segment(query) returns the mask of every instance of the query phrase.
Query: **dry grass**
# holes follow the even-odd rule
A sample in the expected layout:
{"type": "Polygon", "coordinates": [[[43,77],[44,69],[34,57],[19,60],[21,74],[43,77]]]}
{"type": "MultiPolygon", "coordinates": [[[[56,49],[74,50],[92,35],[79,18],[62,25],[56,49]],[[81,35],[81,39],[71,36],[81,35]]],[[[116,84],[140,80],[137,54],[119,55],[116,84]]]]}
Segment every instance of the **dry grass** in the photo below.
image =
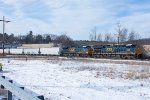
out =
{"type": "Polygon", "coordinates": [[[70,66],[64,68],[64,70],[68,71],[69,70],[77,72],[80,71],[89,71],[96,74],[92,75],[97,78],[106,77],[113,79],[117,78],[128,79],[136,80],[139,79],[146,79],[150,78],[150,62],[146,61],[140,61],[134,60],[130,61],[126,60],[119,60],[103,59],[98,60],[96,59],[97,60],[89,59],[80,58],[76,59],[72,59],[77,62],[87,63],[79,66],[80,65],[78,65],[70,67],[70,66]],[[98,66],[94,66],[90,63],[96,64],[94,63],[99,64],[100,64],[99,68],[98,66]],[[109,62],[110,64],[114,64],[109,66],[109,62]],[[105,63],[106,63],[108,64],[105,65],[105,63]],[[121,69],[122,64],[123,66],[121,69]],[[104,64],[104,67],[103,65],[104,64]],[[118,66],[120,67],[117,67],[118,66]]]}
{"type": "Polygon", "coordinates": [[[94,59],[90,58],[92,59],[88,58],[87,59],[85,58],[78,58],[75,60],[83,62],[88,62],[101,63],[109,63],[118,64],[122,64],[135,65],[145,65],[150,66],[150,61],[134,60],[130,60],[116,59],[94,59]]]}
{"type": "Polygon", "coordinates": [[[113,79],[117,78],[130,79],[134,80],[139,79],[146,79],[150,78],[150,72],[148,71],[139,70],[137,69],[133,70],[119,71],[111,68],[107,70],[102,70],[96,71],[96,73],[95,77],[98,78],[103,77],[107,77],[113,79]]]}
{"type": "Polygon", "coordinates": [[[134,71],[130,71],[127,73],[126,74],[124,78],[129,79],[145,79],[150,78],[150,73],[148,72],[140,72],[134,71]]]}

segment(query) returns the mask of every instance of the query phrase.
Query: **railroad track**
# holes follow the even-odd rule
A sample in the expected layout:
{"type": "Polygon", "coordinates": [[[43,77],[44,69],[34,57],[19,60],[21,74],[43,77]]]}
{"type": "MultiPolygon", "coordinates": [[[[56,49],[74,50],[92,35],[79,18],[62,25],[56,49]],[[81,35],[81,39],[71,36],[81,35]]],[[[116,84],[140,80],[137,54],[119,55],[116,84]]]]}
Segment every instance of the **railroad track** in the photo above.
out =
{"type": "MultiPolygon", "coordinates": [[[[0,58],[12,58],[21,59],[19,60],[24,59],[28,60],[33,59],[46,59],[50,60],[51,59],[55,59],[61,57],[62,57],[66,58],[66,57],[58,55],[46,54],[5,54],[5,56],[2,56],[2,54],[0,54],[0,58]]],[[[135,61],[138,59],[127,59],[113,58],[94,58],[94,56],[93,59],[103,59],[118,60],[135,60],[135,61]]],[[[78,58],[83,59],[88,58],[92,58],[92,57],[76,57],[71,56],[67,57],[68,58],[78,58]]],[[[144,61],[150,61],[150,59],[141,59],[143,60],[139,59],[137,60],[144,61]]]]}
{"type": "Polygon", "coordinates": [[[60,57],[59,55],[55,55],[43,54],[39,54],[41,55],[37,54],[27,54],[29,55],[23,54],[5,54],[5,56],[0,55],[0,58],[45,58],[56,57],[60,57]]]}

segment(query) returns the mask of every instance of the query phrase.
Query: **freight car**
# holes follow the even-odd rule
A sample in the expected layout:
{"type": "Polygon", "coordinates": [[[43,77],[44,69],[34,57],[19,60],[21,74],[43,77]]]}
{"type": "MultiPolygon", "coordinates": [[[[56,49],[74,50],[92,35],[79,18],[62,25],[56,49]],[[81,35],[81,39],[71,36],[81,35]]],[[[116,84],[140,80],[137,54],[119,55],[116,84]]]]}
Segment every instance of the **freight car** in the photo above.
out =
{"type": "Polygon", "coordinates": [[[142,56],[142,50],[138,47],[136,46],[138,45],[129,44],[127,45],[96,45],[92,46],[78,47],[64,47],[60,48],[59,53],[62,56],[74,56],[89,57],[105,58],[112,57],[117,57],[125,59],[130,59],[141,58],[142,56]]]}

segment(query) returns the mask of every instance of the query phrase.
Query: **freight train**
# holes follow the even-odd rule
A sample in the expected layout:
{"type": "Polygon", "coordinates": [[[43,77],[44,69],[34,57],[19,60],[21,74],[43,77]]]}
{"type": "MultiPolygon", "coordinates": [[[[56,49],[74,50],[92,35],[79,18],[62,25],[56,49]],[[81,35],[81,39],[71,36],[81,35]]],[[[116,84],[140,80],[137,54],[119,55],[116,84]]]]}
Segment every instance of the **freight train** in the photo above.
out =
{"type": "Polygon", "coordinates": [[[97,45],[91,46],[75,47],[61,47],[59,51],[60,56],[70,56],[85,57],[90,57],[105,58],[110,58],[114,57],[116,58],[131,59],[135,59],[142,58],[143,53],[141,48],[136,45],[132,44],[123,45],[119,45],[115,44],[117,45],[97,45]]]}

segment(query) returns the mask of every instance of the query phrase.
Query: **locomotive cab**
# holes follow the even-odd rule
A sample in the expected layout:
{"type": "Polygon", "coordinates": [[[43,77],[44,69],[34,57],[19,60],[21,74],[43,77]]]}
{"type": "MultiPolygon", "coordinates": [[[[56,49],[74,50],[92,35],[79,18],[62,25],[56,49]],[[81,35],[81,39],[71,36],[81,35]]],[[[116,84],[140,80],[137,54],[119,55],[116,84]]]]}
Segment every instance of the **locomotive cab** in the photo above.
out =
{"type": "Polygon", "coordinates": [[[142,52],[142,48],[140,46],[132,44],[127,45],[127,48],[130,49],[130,53],[134,54],[134,58],[139,59],[141,59],[143,54],[142,52]]]}
{"type": "Polygon", "coordinates": [[[92,47],[93,46],[85,46],[85,47],[87,50],[87,55],[90,57],[92,57],[94,51],[92,47]]]}

